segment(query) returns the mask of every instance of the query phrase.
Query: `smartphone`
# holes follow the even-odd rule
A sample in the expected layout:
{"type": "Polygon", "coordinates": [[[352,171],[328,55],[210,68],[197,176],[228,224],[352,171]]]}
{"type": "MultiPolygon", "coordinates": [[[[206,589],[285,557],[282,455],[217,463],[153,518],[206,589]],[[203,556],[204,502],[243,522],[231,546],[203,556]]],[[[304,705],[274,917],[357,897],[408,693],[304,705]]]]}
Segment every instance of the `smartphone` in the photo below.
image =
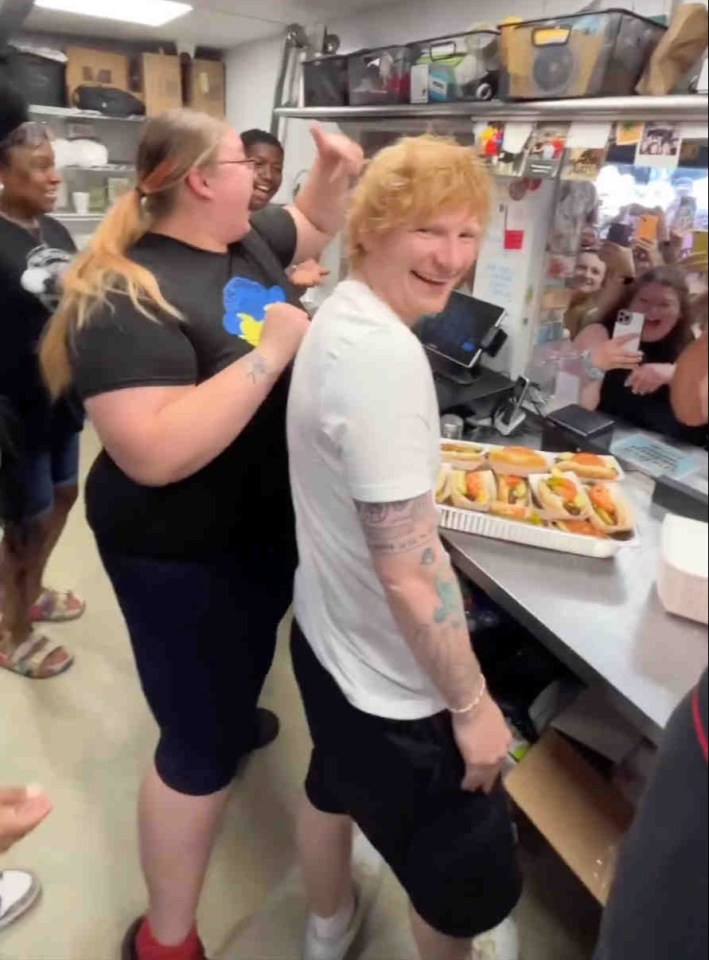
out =
{"type": "Polygon", "coordinates": [[[613,334],[613,339],[633,334],[637,334],[637,339],[629,341],[623,347],[628,353],[639,352],[642,334],[645,323],[645,315],[641,313],[622,310],[618,312],[613,334]]]}
{"type": "Polygon", "coordinates": [[[640,217],[635,235],[637,240],[644,240],[652,243],[656,243],[658,238],[659,224],[659,219],[658,215],[646,214],[640,217]]]}
{"type": "Polygon", "coordinates": [[[630,247],[632,239],[633,228],[631,224],[615,223],[611,223],[606,240],[610,242],[623,247],[630,247]]]}

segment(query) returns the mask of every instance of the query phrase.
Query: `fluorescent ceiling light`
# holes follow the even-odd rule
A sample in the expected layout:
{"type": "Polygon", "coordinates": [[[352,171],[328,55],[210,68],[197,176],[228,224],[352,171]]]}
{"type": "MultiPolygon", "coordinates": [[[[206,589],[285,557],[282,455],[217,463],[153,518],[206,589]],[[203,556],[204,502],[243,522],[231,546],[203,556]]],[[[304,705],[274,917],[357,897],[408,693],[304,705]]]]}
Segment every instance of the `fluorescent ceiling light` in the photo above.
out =
{"type": "Polygon", "coordinates": [[[152,27],[159,27],[192,11],[193,7],[189,4],[170,0],[35,0],[35,7],[58,12],[100,18],[152,27]]]}

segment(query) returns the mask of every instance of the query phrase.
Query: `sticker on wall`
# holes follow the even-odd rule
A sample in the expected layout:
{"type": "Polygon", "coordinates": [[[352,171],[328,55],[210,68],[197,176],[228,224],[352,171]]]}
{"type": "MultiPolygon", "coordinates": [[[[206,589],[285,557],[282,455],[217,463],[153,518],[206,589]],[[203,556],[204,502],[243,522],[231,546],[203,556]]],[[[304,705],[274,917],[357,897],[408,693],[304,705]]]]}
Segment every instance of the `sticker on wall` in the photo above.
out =
{"type": "Polygon", "coordinates": [[[539,124],[536,129],[531,139],[531,144],[526,165],[525,176],[545,179],[554,179],[558,174],[563,160],[569,129],[569,124],[539,124]]]}
{"type": "Polygon", "coordinates": [[[605,162],[607,153],[606,149],[583,148],[567,150],[561,172],[562,180],[579,181],[596,181],[605,162]]]}
{"type": "Polygon", "coordinates": [[[621,122],[616,125],[616,129],[615,138],[617,146],[633,146],[639,144],[643,136],[645,125],[637,122],[625,123],[621,122]]]}
{"type": "Polygon", "coordinates": [[[635,163],[636,167],[646,167],[668,169],[677,169],[679,162],[682,142],[680,129],[678,125],[656,122],[645,124],[643,136],[638,146],[635,163]]]}

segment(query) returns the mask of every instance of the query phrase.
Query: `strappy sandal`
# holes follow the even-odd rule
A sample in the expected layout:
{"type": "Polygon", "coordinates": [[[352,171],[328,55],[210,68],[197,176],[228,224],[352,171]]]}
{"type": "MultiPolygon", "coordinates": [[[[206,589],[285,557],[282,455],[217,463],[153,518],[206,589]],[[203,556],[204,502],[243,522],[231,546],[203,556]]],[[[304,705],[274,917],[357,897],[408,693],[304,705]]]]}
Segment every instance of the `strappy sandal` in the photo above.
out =
{"type": "Polygon", "coordinates": [[[35,680],[52,679],[66,672],[74,664],[74,657],[61,645],[55,643],[44,635],[33,633],[28,640],[11,652],[0,643],[0,667],[29,679],[35,680]],[[57,664],[50,667],[46,665],[51,656],[58,652],[66,653],[66,659],[57,664]]]}
{"type": "Polygon", "coordinates": [[[86,604],[71,591],[62,592],[51,589],[43,589],[38,600],[31,606],[30,617],[33,623],[45,622],[60,623],[73,621],[79,619],[85,612],[86,604]]]}
{"type": "Polygon", "coordinates": [[[17,870],[0,871],[0,930],[4,929],[24,915],[37,901],[41,892],[41,885],[35,876],[30,872],[17,870]]]}

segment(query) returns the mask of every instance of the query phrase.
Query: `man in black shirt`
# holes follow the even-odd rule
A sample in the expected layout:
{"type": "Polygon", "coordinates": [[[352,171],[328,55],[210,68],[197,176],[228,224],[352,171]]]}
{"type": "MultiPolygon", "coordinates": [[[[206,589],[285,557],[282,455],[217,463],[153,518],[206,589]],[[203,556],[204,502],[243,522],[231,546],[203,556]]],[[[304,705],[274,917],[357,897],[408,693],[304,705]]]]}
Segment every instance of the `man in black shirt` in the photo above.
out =
{"type": "Polygon", "coordinates": [[[58,303],[60,277],[76,251],[67,229],[47,214],[55,207],[60,180],[46,128],[28,121],[24,106],[11,91],[0,95],[0,178],[3,188],[0,204],[0,384],[5,436],[12,436],[12,449],[5,450],[0,518],[6,524],[2,558],[3,618],[0,628],[0,667],[36,680],[53,677],[69,668],[73,657],[33,628],[34,622],[72,620],[83,613],[83,604],[70,593],[63,594],[43,588],[42,578],[49,556],[58,541],[77,495],[78,445],[81,420],[67,400],[53,408],[38,369],[37,346],[49,316],[58,303]]]}

